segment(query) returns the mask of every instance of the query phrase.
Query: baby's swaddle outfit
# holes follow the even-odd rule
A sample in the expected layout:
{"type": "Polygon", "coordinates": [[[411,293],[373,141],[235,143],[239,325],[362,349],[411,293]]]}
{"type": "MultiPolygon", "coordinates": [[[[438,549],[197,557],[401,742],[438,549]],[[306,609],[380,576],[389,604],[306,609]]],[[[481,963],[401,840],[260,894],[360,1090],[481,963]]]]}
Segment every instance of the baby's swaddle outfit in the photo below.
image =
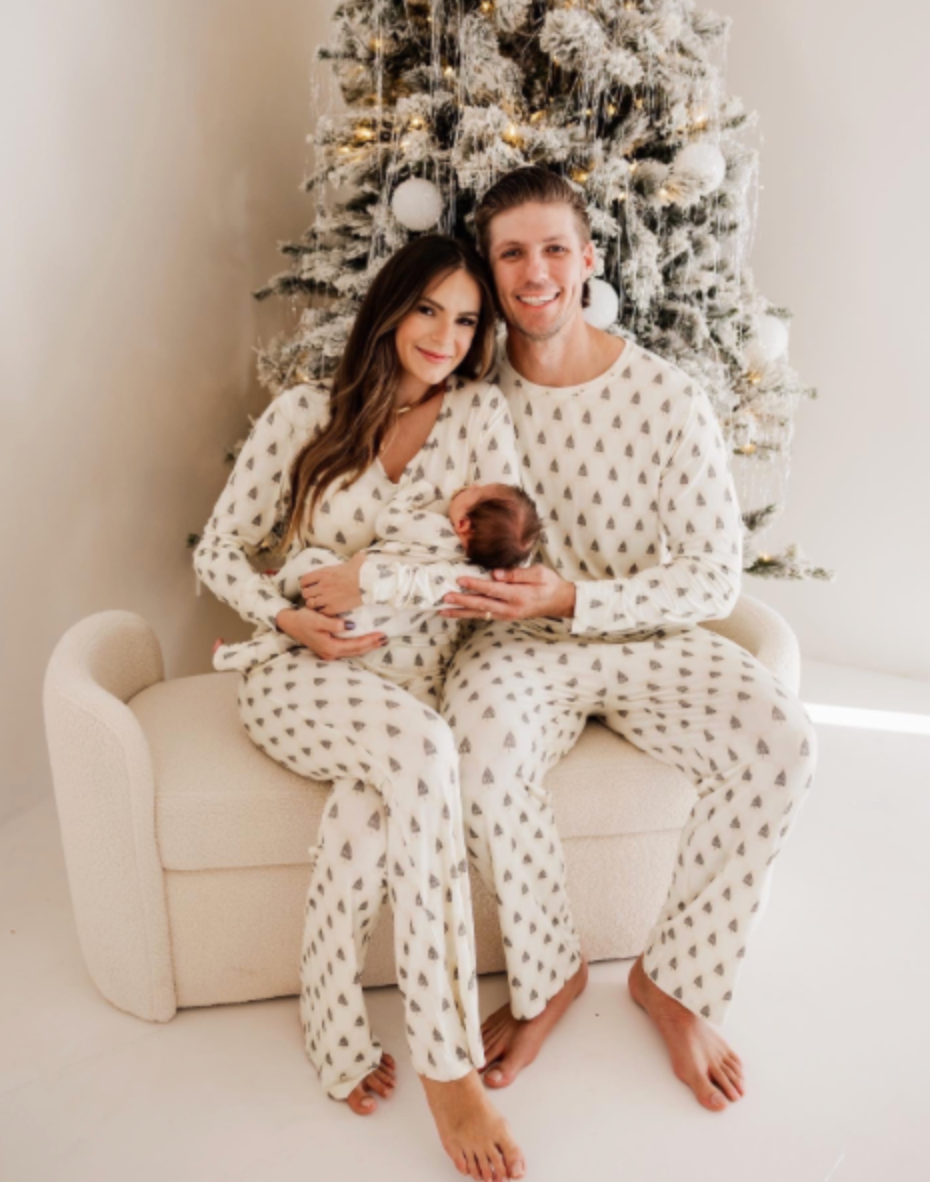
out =
{"type": "MultiPolygon", "coordinates": [[[[356,627],[345,635],[358,636],[379,630],[391,639],[388,645],[352,659],[406,689],[415,681],[428,697],[437,700],[443,673],[454,652],[462,623],[439,615],[442,605],[436,601],[449,591],[459,592],[458,577],[488,577],[483,568],[470,564],[448,517],[448,502],[429,480],[418,480],[401,488],[375,519],[376,540],[367,550],[370,560],[362,564],[360,580],[363,605],[344,615],[356,627]],[[396,564],[417,563],[415,567],[396,564]]],[[[291,637],[259,623],[251,640],[219,646],[213,659],[215,669],[248,671],[272,657],[299,646],[291,637]]],[[[299,579],[314,569],[335,564],[332,550],[311,545],[290,559],[273,578],[278,592],[300,606],[304,605],[299,579]]]]}

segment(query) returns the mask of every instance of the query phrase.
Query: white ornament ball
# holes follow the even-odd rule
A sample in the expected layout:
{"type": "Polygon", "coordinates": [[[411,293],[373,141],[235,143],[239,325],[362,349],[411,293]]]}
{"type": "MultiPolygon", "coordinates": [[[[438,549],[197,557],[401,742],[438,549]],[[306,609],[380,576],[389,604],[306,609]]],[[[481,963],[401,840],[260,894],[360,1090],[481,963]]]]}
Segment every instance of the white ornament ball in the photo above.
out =
{"type": "Polygon", "coordinates": [[[395,191],[391,200],[392,211],[399,222],[407,228],[416,231],[421,231],[429,229],[437,224],[443,211],[443,201],[439,190],[432,182],[419,178],[412,178],[403,182],[395,191]]]}
{"type": "Polygon", "coordinates": [[[709,143],[692,143],[683,148],[675,158],[673,172],[681,174],[686,173],[696,178],[706,194],[716,190],[723,181],[726,171],[726,160],[719,148],[709,143]]]}
{"type": "Polygon", "coordinates": [[[759,320],[755,334],[747,343],[745,352],[747,360],[752,367],[758,369],[774,361],[787,351],[789,338],[788,327],[783,319],[766,314],[759,320]]]}
{"type": "Polygon", "coordinates": [[[589,280],[590,298],[590,303],[584,310],[583,314],[585,321],[594,327],[605,330],[616,322],[619,311],[619,297],[614,288],[604,280],[593,278],[589,280]]]}

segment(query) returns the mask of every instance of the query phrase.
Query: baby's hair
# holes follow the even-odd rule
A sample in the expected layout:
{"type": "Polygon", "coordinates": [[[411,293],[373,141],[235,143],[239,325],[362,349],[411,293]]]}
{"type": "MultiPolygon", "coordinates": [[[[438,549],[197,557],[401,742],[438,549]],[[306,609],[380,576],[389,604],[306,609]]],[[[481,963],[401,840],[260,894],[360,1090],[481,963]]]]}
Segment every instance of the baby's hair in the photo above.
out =
{"type": "Polygon", "coordinates": [[[496,496],[488,496],[472,507],[467,514],[471,528],[464,544],[469,561],[488,570],[514,568],[524,563],[532,554],[539,540],[543,527],[533,499],[519,487],[505,485],[506,493],[496,496]]]}

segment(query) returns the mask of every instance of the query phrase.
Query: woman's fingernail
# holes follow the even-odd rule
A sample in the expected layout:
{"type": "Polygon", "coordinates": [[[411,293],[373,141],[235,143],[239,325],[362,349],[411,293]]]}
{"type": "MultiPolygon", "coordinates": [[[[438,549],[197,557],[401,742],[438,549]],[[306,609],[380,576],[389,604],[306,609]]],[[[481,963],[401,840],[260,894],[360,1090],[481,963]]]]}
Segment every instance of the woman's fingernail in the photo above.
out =
{"type": "Polygon", "coordinates": [[[345,621],[345,630],[351,630],[355,629],[356,625],[353,621],[345,621]]]}

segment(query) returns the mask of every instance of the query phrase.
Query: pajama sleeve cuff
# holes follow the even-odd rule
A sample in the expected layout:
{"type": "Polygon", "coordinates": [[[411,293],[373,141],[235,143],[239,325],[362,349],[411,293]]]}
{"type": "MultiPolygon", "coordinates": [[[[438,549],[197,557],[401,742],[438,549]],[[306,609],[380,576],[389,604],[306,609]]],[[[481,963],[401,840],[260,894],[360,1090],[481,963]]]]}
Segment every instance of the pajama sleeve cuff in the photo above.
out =
{"type": "Polygon", "coordinates": [[[258,596],[260,602],[254,605],[250,614],[254,622],[263,624],[274,631],[278,632],[276,620],[278,614],[283,610],[295,608],[295,604],[285,597],[259,589],[258,596]]]}
{"type": "Polygon", "coordinates": [[[571,634],[578,636],[603,635],[611,630],[611,604],[604,595],[603,590],[598,581],[580,581],[574,583],[576,593],[574,615],[571,620],[571,634]]]}
{"type": "Polygon", "coordinates": [[[396,579],[392,565],[368,556],[359,568],[359,588],[363,604],[370,606],[378,604],[389,604],[395,591],[396,579]]]}

